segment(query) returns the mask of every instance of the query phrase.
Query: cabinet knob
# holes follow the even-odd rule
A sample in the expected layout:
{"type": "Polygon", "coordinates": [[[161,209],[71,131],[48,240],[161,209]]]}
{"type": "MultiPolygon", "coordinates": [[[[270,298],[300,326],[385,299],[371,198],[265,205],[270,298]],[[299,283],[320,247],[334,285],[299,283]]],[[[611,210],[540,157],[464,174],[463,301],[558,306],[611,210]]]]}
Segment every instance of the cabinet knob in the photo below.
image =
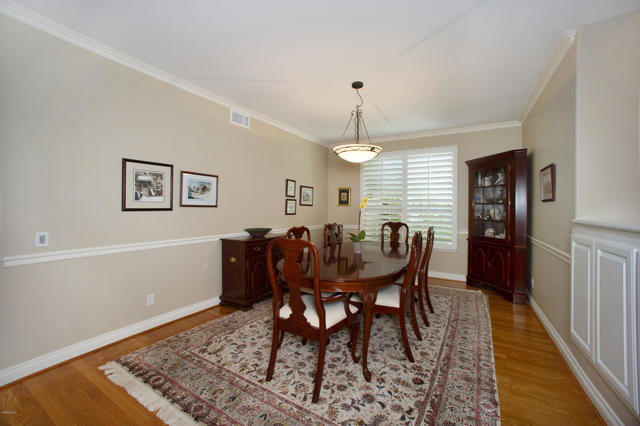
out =
{"type": "Polygon", "coordinates": [[[261,250],[261,248],[257,246],[252,249],[255,249],[253,250],[257,252],[261,250]]]}
{"type": "Polygon", "coordinates": [[[232,256],[232,257],[229,258],[229,262],[233,264],[234,264],[238,261],[237,260],[236,258],[232,256]]]}

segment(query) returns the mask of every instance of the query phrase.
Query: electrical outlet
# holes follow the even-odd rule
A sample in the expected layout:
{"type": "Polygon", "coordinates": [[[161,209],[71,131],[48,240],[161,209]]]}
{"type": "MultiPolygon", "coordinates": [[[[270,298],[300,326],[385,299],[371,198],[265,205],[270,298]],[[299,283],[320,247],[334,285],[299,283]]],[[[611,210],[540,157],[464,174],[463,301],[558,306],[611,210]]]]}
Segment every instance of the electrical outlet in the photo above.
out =
{"type": "Polygon", "coordinates": [[[535,285],[535,281],[533,275],[531,278],[531,288],[533,289],[535,285]]]}
{"type": "Polygon", "coordinates": [[[49,245],[49,232],[36,232],[35,235],[35,247],[44,247],[49,245]]]}
{"type": "Polygon", "coordinates": [[[146,305],[149,306],[153,305],[155,302],[155,294],[153,293],[146,295],[146,305]]]}

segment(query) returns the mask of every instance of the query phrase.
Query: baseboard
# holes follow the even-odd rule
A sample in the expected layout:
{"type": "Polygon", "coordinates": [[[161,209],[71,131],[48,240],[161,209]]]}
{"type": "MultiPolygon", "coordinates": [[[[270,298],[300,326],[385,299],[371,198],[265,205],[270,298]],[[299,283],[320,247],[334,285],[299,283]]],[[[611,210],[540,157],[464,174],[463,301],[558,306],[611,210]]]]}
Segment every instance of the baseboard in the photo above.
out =
{"type": "Polygon", "coordinates": [[[218,305],[220,301],[219,297],[215,297],[165,313],[83,341],[54,351],[9,367],[0,371],[0,386],[7,384],[65,361],[126,338],[200,311],[218,305]]]}
{"type": "Polygon", "coordinates": [[[466,282],[466,275],[450,273],[433,271],[429,271],[429,277],[444,279],[456,281],[466,282]]]}
{"type": "Polygon", "coordinates": [[[608,425],[622,425],[624,424],[596,387],[582,368],[573,354],[563,339],[551,323],[533,297],[529,293],[528,296],[531,307],[555,344],[593,404],[608,425]]]}

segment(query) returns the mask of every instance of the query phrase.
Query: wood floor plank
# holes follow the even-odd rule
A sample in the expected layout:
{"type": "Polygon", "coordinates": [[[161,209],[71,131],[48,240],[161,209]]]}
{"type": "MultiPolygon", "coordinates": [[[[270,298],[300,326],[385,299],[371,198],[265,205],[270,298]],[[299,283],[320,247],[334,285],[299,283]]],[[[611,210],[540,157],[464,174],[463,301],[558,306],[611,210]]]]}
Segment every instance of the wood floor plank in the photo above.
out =
{"type": "MultiPolygon", "coordinates": [[[[110,382],[98,367],[129,353],[199,325],[222,317],[236,310],[232,307],[218,306],[110,345],[22,381],[0,388],[0,408],[13,414],[0,415],[0,425],[95,424],[115,424],[158,425],[163,423],[141,405],[122,388],[110,382]]],[[[604,424],[530,306],[511,304],[494,290],[482,287],[478,289],[488,296],[491,318],[497,381],[502,421],[502,425],[573,424],[596,425],[604,424]]],[[[430,284],[462,289],[469,288],[463,283],[431,278],[430,284]]]]}

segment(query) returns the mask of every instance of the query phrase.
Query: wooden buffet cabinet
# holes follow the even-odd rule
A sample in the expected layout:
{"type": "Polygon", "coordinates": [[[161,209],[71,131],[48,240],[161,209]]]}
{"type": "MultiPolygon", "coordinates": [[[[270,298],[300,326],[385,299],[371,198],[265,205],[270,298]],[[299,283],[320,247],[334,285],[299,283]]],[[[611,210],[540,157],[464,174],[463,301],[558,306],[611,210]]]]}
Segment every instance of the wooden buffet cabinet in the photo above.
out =
{"type": "Polygon", "coordinates": [[[222,304],[231,304],[239,306],[244,309],[250,308],[252,304],[263,299],[272,293],[272,289],[269,279],[267,265],[267,247],[270,241],[284,235],[273,235],[269,234],[263,238],[239,237],[221,239],[222,245],[222,291],[221,300],[222,304]]]}
{"type": "Polygon", "coordinates": [[[514,303],[523,304],[527,301],[527,149],[519,149],[472,160],[466,161],[469,168],[469,224],[467,285],[476,285],[482,283],[490,285],[500,291],[504,297],[514,303]]]}

